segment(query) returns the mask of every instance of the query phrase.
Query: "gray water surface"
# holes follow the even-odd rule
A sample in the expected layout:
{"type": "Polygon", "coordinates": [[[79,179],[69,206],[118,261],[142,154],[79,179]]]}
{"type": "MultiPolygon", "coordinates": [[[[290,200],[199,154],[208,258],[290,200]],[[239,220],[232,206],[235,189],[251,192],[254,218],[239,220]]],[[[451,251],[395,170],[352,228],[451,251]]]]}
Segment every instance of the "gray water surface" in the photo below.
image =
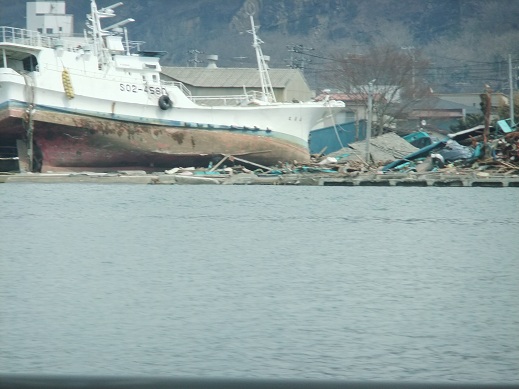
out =
{"type": "Polygon", "coordinates": [[[144,375],[203,377],[300,378],[366,381],[461,382],[519,382],[519,218],[519,193],[516,188],[424,188],[228,186],[150,186],[71,184],[4,184],[0,188],[0,373],[51,374],[144,375]]]}

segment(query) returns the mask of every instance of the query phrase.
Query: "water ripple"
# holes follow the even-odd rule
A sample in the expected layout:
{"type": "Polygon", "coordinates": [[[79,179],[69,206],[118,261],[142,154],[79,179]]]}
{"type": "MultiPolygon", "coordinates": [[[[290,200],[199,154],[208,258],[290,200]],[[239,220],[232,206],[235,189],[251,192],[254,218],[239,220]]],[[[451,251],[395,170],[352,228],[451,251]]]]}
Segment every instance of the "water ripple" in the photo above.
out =
{"type": "Polygon", "coordinates": [[[519,382],[517,363],[519,359],[519,311],[513,308],[519,299],[519,266],[516,243],[519,232],[517,190],[478,188],[367,188],[187,186],[33,185],[1,185],[0,237],[0,372],[45,374],[168,375],[205,377],[296,378],[430,382],[519,382]]]}

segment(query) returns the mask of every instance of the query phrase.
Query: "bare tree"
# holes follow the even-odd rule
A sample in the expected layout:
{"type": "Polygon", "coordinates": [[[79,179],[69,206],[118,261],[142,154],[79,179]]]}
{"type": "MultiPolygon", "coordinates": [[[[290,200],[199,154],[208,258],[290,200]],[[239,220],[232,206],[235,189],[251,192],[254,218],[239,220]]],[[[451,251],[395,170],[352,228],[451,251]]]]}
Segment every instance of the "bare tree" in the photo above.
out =
{"type": "MultiPolygon", "coordinates": [[[[501,119],[506,118],[510,118],[510,102],[508,102],[508,104],[502,102],[499,104],[498,111],[499,116],[501,119]]],[[[519,121],[519,92],[515,92],[513,100],[514,104],[514,118],[513,123],[518,125],[519,121]]]]}
{"type": "Polygon", "coordinates": [[[353,54],[337,54],[327,70],[327,81],[329,86],[349,94],[357,101],[367,101],[369,90],[369,83],[373,80],[373,110],[374,114],[373,133],[374,137],[383,133],[384,128],[392,125],[396,117],[401,117],[407,108],[416,101],[429,93],[429,88],[425,86],[424,75],[429,63],[422,57],[420,52],[411,47],[405,49],[389,45],[381,46],[371,47],[367,53],[359,55],[353,54]]]}

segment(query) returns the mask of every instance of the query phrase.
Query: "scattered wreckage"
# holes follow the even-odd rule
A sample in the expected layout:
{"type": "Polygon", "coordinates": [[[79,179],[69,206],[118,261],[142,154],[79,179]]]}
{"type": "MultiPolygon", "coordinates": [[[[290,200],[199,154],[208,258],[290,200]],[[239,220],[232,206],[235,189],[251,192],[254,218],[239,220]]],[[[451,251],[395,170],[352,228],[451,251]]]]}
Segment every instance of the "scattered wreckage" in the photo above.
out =
{"type": "Polygon", "coordinates": [[[166,184],[281,185],[358,186],[446,186],[473,187],[477,186],[500,187],[519,187],[519,131],[504,130],[499,126],[490,130],[485,139],[484,126],[478,126],[471,129],[451,134],[440,140],[432,138],[426,132],[416,133],[403,137],[391,132],[371,139],[368,147],[365,141],[353,143],[342,149],[328,155],[313,155],[310,163],[285,163],[272,167],[265,166],[230,155],[223,156],[219,162],[206,168],[175,168],[151,174],[141,171],[124,171],[109,173],[92,173],[20,174],[8,177],[0,175],[0,181],[11,182],[27,181],[40,182],[78,182],[166,184]]]}
{"type": "MultiPolygon", "coordinates": [[[[321,185],[438,186],[519,186],[519,131],[503,131],[500,127],[492,128],[484,143],[484,126],[478,126],[471,129],[449,135],[439,141],[424,133],[406,138],[393,133],[387,133],[370,140],[369,163],[365,155],[366,141],[354,143],[332,154],[313,156],[312,163],[301,165],[296,162],[276,167],[268,167],[256,165],[256,169],[245,160],[239,160],[249,167],[240,165],[229,167],[224,165],[223,170],[216,166],[209,169],[173,169],[164,173],[175,176],[176,183],[250,184],[321,185]],[[420,139],[421,148],[415,147],[409,140],[420,139]]],[[[234,162],[233,158],[229,156],[220,161],[219,166],[225,161],[230,163],[234,162]]]]}
{"type": "Polygon", "coordinates": [[[480,171],[490,171],[509,174],[519,173],[519,132],[511,129],[504,120],[495,127],[491,127],[485,136],[485,126],[481,125],[459,132],[447,135],[444,139],[438,140],[430,139],[430,143],[410,154],[389,163],[382,167],[382,172],[393,171],[415,171],[419,172],[430,171],[437,171],[454,167],[462,169],[467,168],[480,171]]]}

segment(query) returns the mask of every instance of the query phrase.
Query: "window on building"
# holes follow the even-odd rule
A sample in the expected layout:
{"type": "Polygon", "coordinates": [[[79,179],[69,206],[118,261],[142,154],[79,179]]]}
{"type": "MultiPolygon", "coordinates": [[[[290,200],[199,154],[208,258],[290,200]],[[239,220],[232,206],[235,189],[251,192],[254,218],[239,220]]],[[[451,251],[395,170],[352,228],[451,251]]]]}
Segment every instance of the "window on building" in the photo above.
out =
{"type": "Polygon", "coordinates": [[[43,33],[43,29],[41,28],[37,28],[37,30],[39,33],[43,33]]]}
{"type": "Polygon", "coordinates": [[[61,27],[59,27],[59,32],[62,32],[63,30],[63,28],[61,27]]]}
{"type": "Polygon", "coordinates": [[[52,34],[53,33],[53,29],[51,28],[47,28],[46,31],[47,34],[52,34]]]}

